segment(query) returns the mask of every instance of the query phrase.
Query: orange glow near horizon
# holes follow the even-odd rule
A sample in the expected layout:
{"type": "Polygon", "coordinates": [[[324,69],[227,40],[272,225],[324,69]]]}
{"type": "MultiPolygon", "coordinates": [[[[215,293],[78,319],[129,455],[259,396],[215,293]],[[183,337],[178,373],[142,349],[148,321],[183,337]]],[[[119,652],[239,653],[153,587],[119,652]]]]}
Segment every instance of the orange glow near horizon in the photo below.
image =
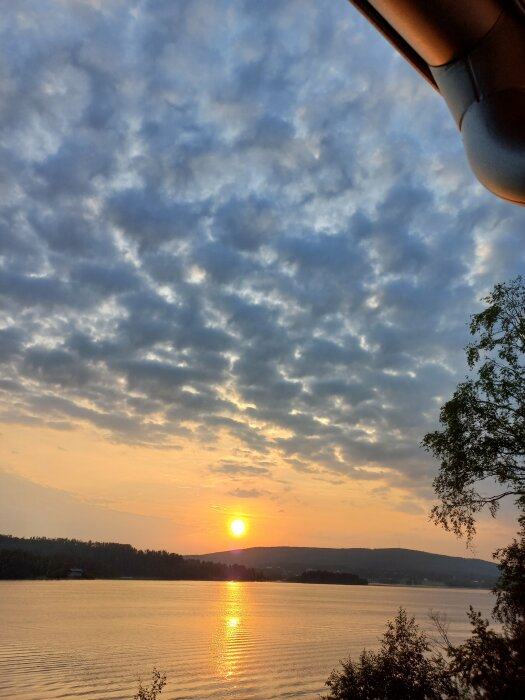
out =
{"type": "MultiPolygon", "coordinates": [[[[429,522],[427,516],[431,503],[380,480],[333,482],[328,476],[297,479],[276,451],[268,455],[274,480],[269,480],[267,472],[242,477],[236,474],[236,500],[231,496],[232,484],[218,468],[221,459],[233,463],[238,457],[239,443],[223,434],[211,449],[189,439],[180,438],[180,449],[175,452],[142,445],[131,445],[109,442],[103,433],[79,424],[64,432],[44,426],[12,425],[2,431],[3,458],[0,467],[0,532],[21,536],[73,537],[83,540],[122,542],[144,549],[163,549],[182,554],[202,554],[249,546],[368,547],[402,547],[466,557],[465,543],[429,522]],[[234,520],[243,520],[245,533],[237,537],[229,527],[234,520]]],[[[515,534],[515,520],[504,512],[496,521],[490,518],[479,521],[476,556],[490,560],[493,551],[515,534]]]]}

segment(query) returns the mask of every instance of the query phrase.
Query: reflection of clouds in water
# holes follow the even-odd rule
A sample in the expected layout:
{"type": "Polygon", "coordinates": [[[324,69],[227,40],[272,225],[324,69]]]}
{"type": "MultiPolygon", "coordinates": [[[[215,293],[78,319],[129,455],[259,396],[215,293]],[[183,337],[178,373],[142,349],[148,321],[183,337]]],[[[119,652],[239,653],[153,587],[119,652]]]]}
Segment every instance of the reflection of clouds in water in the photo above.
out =
{"type": "Polygon", "coordinates": [[[246,619],[247,605],[246,586],[238,582],[227,582],[220,590],[222,598],[219,603],[219,616],[215,639],[213,645],[217,675],[226,680],[231,681],[239,676],[239,667],[243,651],[243,623],[246,619]]]}

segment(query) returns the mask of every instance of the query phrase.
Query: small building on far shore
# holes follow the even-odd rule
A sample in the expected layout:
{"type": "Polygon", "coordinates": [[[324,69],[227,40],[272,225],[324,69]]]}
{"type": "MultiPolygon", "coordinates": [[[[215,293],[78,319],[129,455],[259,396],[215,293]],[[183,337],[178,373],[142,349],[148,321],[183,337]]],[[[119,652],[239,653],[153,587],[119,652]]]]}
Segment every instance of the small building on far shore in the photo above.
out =
{"type": "Polygon", "coordinates": [[[81,568],[70,568],[68,573],[67,574],[67,578],[70,579],[79,579],[84,577],[84,570],[81,568]]]}

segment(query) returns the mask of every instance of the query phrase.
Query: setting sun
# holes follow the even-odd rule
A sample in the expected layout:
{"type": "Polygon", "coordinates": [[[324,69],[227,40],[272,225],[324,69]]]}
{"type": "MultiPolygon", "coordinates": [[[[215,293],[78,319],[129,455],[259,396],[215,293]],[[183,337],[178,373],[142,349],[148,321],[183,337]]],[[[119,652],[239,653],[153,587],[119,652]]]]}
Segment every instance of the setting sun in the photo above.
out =
{"type": "Polygon", "coordinates": [[[229,528],[232,535],[236,537],[241,537],[245,534],[246,530],[246,524],[244,520],[238,518],[234,520],[229,523],[229,528]]]}

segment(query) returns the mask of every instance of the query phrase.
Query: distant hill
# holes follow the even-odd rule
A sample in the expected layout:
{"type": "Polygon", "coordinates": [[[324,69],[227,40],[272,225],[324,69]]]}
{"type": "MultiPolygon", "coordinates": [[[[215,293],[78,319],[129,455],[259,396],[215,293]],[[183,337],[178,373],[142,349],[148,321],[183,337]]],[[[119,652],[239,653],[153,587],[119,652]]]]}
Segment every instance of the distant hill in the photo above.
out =
{"type": "Polygon", "coordinates": [[[479,559],[447,556],[415,550],[396,548],[373,549],[357,548],[340,549],[278,546],[280,547],[258,547],[196,555],[186,555],[186,558],[193,558],[205,561],[228,564],[236,563],[262,570],[268,578],[287,578],[296,576],[304,571],[321,569],[327,571],[350,573],[366,578],[371,582],[424,585],[440,585],[464,587],[492,587],[498,576],[498,567],[493,563],[479,559]]]}

